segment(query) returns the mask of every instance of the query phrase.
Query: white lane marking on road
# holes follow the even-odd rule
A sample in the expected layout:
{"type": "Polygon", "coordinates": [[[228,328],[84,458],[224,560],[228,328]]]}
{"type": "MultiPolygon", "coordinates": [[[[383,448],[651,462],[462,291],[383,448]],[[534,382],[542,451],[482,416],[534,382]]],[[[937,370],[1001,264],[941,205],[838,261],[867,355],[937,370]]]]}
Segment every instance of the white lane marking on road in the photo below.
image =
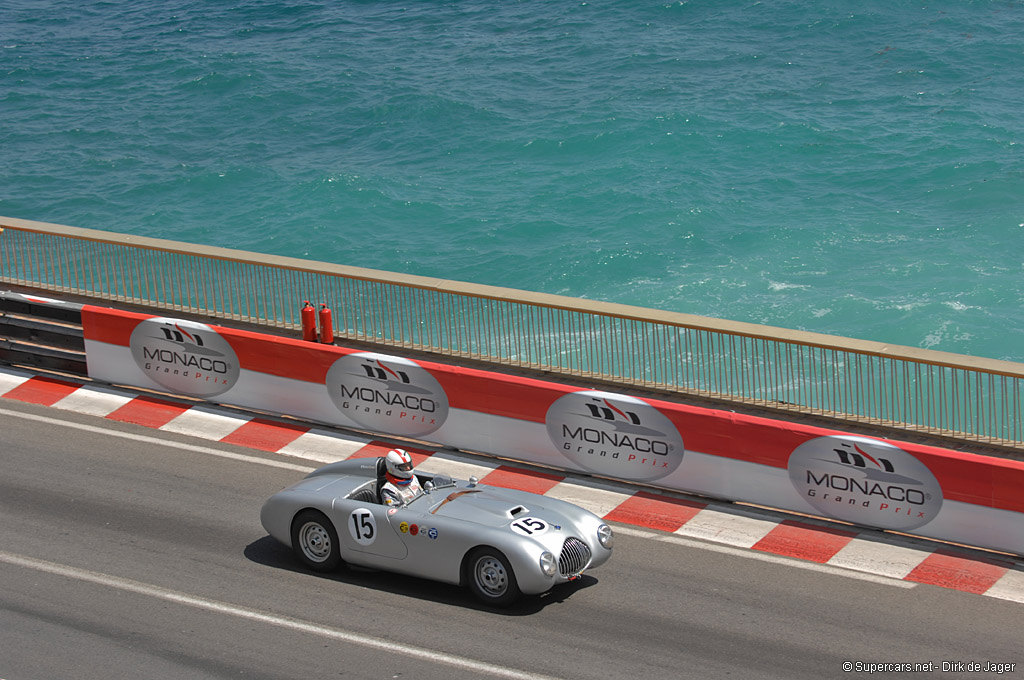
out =
{"type": "Polygon", "coordinates": [[[499,462],[484,460],[475,460],[464,455],[453,454],[448,452],[437,452],[418,465],[417,470],[433,474],[446,474],[457,479],[467,479],[473,475],[481,479],[499,466],[499,462]]]}
{"type": "Polygon", "coordinates": [[[1011,569],[983,594],[992,597],[1017,602],[1024,603],[1024,572],[1015,569],[1011,569]]]}
{"type": "Polygon", "coordinates": [[[234,414],[226,414],[218,409],[202,405],[198,405],[190,408],[158,428],[163,431],[179,433],[217,441],[234,432],[252,420],[252,416],[241,416],[234,414]]]}
{"type": "Polygon", "coordinates": [[[346,459],[372,441],[371,439],[358,437],[351,435],[342,435],[320,429],[315,429],[303,434],[295,440],[277,451],[278,454],[298,457],[323,463],[330,463],[346,459]]]}
{"type": "Polygon", "coordinates": [[[125,432],[53,418],[4,409],[0,408],[0,415],[15,417],[110,436],[153,445],[172,448],[239,461],[308,473],[316,468],[224,451],[150,436],[125,432]]]}
{"type": "Polygon", "coordinates": [[[517,680],[554,680],[549,676],[539,675],[473,659],[381,639],[346,630],[273,614],[187,594],[135,581],[15,554],[0,551],[0,562],[76,580],[105,586],[170,602],[301,632],[314,634],[326,638],[442,664],[473,672],[517,680]]]}
{"type": "Polygon", "coordinates": [[[106,416],[131,401],[135,396],[117,390],[100,386],[84,385],[66,397],[53,404],[55,408],[102,417],[106,416]]]}
{"type": "Polygon", "coordinates": [[[779,522],[759,518],[753,514],[730,508],[723,510],[709,506],[701,510],[674,534],[681,536],[687,536],[743,548],[750,548],[778,526],[779,522]]]}
{"type": "Polygon", "coordinates": [[[889,542],[877,542],[858,538],[854,538],[827,562],[831,565],[861,571],[869,571],[876,574],[902,579],[908,575],[931,554],[934,550],[899,546],[889,542]]]}
{"type": "Polygon", "coordinates": [[[4,368],[0,368],[0,395],[6,394],[30,379],[32,375],[17,371],[4,368]]]}
{"type": "Polygon", "coordinates": [[[800,560],[747,549],[689,539],[673,534],[656,534],[644,530],[617,526],[614,530],[616,534],[630,535],[674,544],[683,546],[731,555],[828,574],[907,589],[917,587],[915,583],[838,567],[800,560]]]}
{"type": "Polygon", "coordinates": [[[613,489],[595,480],[565,479],[551,488],[545,495],[575,504],[601,517],[606,515],[633,496],[635,492],[625,492],[618,489],[613,489]]]}

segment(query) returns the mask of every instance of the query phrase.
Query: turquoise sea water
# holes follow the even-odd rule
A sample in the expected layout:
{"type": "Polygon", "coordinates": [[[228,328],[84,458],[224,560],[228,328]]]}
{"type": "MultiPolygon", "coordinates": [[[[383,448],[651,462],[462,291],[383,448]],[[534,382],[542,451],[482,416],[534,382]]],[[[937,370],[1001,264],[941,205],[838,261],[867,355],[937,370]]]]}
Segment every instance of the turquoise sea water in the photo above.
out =
{"type": "Polygon", "coordinates": [[[0,214],[16,217],[645,306],[1018,361],[1024,358],[1024,7],[1020,2],[864,0],[630,2],[313,2],[137,0],[132,2],[0,0],[0,214]]]}

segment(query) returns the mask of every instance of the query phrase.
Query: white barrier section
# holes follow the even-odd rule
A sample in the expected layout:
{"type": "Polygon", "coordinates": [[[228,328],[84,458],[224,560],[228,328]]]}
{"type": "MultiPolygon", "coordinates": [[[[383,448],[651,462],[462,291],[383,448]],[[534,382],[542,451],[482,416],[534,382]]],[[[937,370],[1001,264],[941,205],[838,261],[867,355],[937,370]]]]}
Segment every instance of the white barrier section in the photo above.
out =
{"type": "Polygon", "coordinates": [[[96,379],[171,392],[328,423],[420,439],[441,445],[496,454],[523,461],[731,500],[756,503],[874,527],[1024,554],[1024,463],[895,441],[856,436],[833,430],[602,391],[580,389],[563,384],[326,345],[86,305],[83,316],[89,374],[96,379]]]}

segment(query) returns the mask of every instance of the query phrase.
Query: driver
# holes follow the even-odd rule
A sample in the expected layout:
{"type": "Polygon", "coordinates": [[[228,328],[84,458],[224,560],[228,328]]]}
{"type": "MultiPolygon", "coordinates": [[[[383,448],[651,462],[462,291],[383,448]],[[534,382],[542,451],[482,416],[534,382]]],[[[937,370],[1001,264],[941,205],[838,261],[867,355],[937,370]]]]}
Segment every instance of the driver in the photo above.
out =
{"type": "Polygon", "coordinates": [[[402,505],[409,502],[421,492],[421,486],[413,471],[414,467],[410,454],[402,449],[394,449],[389,451],[385,459],[386,468],[385,477],[386,481],[381,488],[381,502],[386,505],[402,505]]]}

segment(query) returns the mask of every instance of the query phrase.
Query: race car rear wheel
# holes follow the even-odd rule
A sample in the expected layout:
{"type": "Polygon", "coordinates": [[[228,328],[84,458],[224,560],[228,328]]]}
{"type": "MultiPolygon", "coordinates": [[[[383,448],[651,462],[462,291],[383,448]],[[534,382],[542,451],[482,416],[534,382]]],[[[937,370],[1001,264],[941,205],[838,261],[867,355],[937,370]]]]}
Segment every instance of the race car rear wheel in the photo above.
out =
{"type": "Polygon", "coordinates": [[[467,583],[470,590],[480,601],[493,606],[506,606],[516,600],[521,594],[513,571],[506,557],[498,550],[482,546],[473,551],[467,558],[467,583]]]}
{"type": "Polygon", "coordinates": [[[319,511],[305,510],[296,516],[292,525],[292,548],[297,558],[308,568],[320,572],[327,572],[335,570],[341,565],[340,545],[336,531],[329,519],[319,511]]]}

